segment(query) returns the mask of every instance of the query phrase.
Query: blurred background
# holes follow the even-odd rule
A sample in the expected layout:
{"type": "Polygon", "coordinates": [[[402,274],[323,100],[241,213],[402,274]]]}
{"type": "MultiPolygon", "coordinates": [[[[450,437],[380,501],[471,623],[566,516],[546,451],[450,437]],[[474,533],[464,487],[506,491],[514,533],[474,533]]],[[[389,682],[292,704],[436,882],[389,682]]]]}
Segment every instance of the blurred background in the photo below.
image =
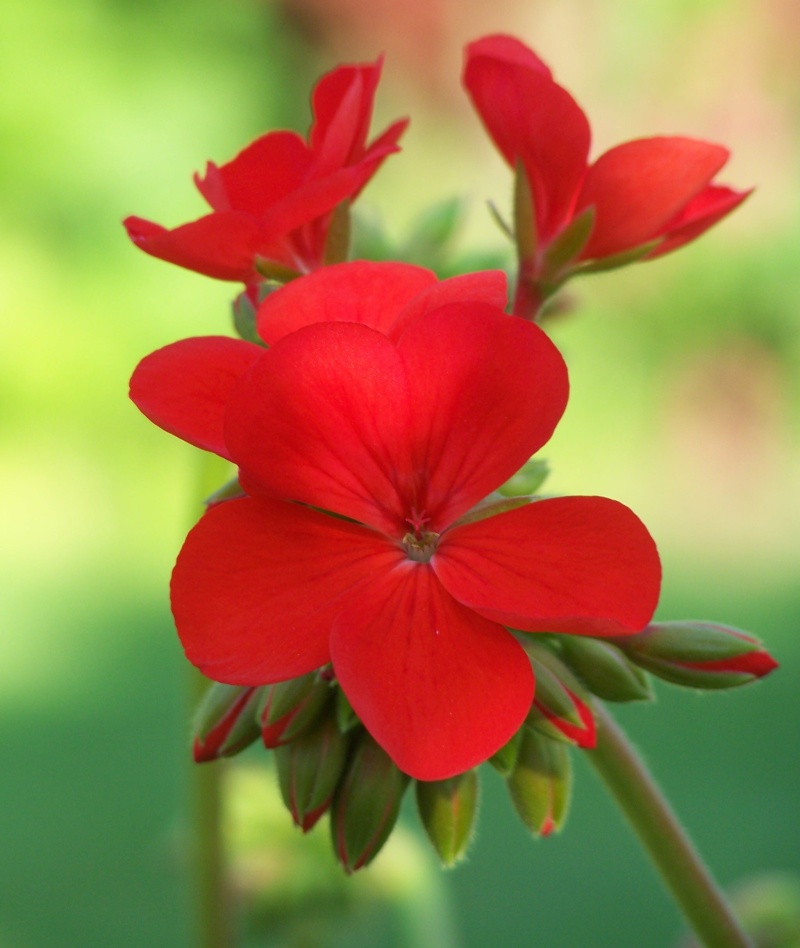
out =
{"type": "MultiPolygon", "coordinates": [[[[783,667],[767,681],[729,694],[703,695],[660,686],[655,705],[622,707],[618,717],[634,737],[722,884],[742,892],[800,870],[800,762],[798,758],[800,369],[800,8],[791,0],[492,0],[230,0],[71,0],[6,0],[0,34],[0,395],[2,406],[0,591],[4,621],[0,655],[0,948],[179,948],[190,944],[183,815],[189,766],[185,668],[168,607],[168,573],[199,499],[194,451],[151,425],[126,401],[127,380],[139,357],[182,336],[229,332],[229,304],[237,289],[148,258],[130,245],[119,221],[133,213],[174,227],[203,213],[190,176],[210,158],[222,163],[267,128],[309,126],[308,95],[315,77],[337,63],[387,55],[374,129],[403,114],[413,116],[402,153],[389,160],[359,202],[362,215],[384,221],[390,240],[400,247],[429,203],[461,194],[470,199],[451,263],[508,260],[508,248],[484,205],[509,206],[510,177],[471,111],[459,84],[462,44],[487,32],[511,31],[536,49],[591,116],[595,156],[619,141],[651,134],[685,134],[725,143],[734,153],[723,182],[758,190],[731,219],[672,257],[570,285],[571,310],[549,326],[570,365],[573,395],[565,419],[544,454],[552,464],[551,492],[607,494],[634,507],[660,544],[665,572],[661,618],[714,618],[761,636],[783,667]]],[[[240,943],[255,946],[507,946],[622,948],[673,946],[682,938],[681,920],[618,814],[580,755],[571,817],[563,834],[534,843],[518,823],[495,772],[484,773],[480,829],[467,864],[441,874],[407,809],[403,827],[371,869],[347,881],[332,862],[324,824],[302,839],[280,807],[263,753],[254,748],[228,773],[236,884],[248,909],[240,943]]]]}

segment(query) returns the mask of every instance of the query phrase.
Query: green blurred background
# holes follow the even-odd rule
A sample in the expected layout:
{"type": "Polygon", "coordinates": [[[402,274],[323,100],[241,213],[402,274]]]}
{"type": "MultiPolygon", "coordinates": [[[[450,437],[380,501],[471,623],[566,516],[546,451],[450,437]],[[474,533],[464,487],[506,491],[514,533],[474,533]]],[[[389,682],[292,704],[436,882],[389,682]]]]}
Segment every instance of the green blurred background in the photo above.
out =
{"type": "MultiPolygon", "coordinates": [[[[0,249],[2,452],[2,649],[0,663],[0,948],[180,948],[191,943],[184,870],[184,800],[189,770],[184,663],[169,615],[166,579],[197,501],[197,460],[192,450],[149,425],[126,400],[127,378],[140,356],[181,336],[229,331],[228,306],[236,289],[149,259],[129,245],[119,221],[133,213],[173,226],[200,215],[202,206],[189,178],[208,158],[224,161],[268,127],[308,125],[307,96],[316,75],[338,62],[388,54],[375,127],[403,113],[413,116],[402,154],[392,158],[359,203],[382,217],[397,243],[429,202],[462,193],[472,199],[457,254],[490,257],[505,247],[482,202],[508,206],[509,177],[471,113],[458,82],[462,44],[486,32],[511,31],[535,47],[590,114],[597,153],[621,140],[651,134],[689,134],[729,144],[735,153],[723,180],[758,192],[728,221],[673,257],[573,285],[574,310],[551,324],[570,366],[573,392],[567,415],[547,450],[555,493],[603,493],[632,505],[659,541],[665,566],[662,618],[715,618],[761,635],[784,667],[766,682],[731,694],[703,696],[660,687],[656,705],[624,708],[618,716],[636,739],[723,885],[737,887],[765,873],[800,871],[800,772],[797,717],[800,606],[798,525],[800,310],[798,139],[800,12],[793,0],[538,0],[438,0],[391,2],[211,0],[6,0],[0,37],[0,249]]],[[[679,941],[682,923],[620,818],[579,755],[572,817],[562,835],[533,843],[516,821],[496,773],[486,772],[479,834],[467,864],[439,874],[408,811],[404,830],[366,874],[344,881],[329,856],[324,826],[301,840],[277,806],[264,755],[254,749],[229,776],[237,884],[249,909],[248,945],[659,948],[679,941]]]]}

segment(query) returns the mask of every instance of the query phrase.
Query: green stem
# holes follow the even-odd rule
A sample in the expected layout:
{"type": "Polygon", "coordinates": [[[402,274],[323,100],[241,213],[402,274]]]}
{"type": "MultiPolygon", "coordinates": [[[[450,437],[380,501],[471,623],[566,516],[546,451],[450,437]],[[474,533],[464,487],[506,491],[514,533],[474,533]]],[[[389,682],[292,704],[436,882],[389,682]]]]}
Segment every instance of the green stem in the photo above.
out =
{"type": "Polygon", "coordinates": [[[661,874],[664,881],[706,948],[752,948],[753,944],[740,927],[725,899],[649,772],[624,734],[599,701],[593,707],[598,727],[597,747],[586,753],[631,824],[661,874]]]}
{"type": "MultiPolygon", "coordinates": [[[[189,846],[191,902],[193,926],[193,943],[199,948],[232,948],[234,941],[233,908],[227,882],[225,851],[222,824],[224,777],[224,762],[216,761],[197,765],[190,761],[189,786],[189,802],[190,842],[189,846]]],[[[230,465],[213,455],[202,453],[197,458],[191,502],[192,526],[201,510],[200,502],[229,477],[230,465]]],[[[209,682],[196,668],[188,665],[186,691],[189,706],[188,715],[191,720],[209,682]]]]}
{"type": "MultiPolygon", "coordinates": [[[[233,945],[232,911],[227,887],[222,818],[224,762],[216,761],[199,765],[192,763],[189,779],[191,840],[190,845],[192,905],[195,930],[194,941],[198,948],[226,948],[233,945]]],[[[192,716],[209,683],[194,667],[188,667],[188,690],[190,695],[192,716]]]]}

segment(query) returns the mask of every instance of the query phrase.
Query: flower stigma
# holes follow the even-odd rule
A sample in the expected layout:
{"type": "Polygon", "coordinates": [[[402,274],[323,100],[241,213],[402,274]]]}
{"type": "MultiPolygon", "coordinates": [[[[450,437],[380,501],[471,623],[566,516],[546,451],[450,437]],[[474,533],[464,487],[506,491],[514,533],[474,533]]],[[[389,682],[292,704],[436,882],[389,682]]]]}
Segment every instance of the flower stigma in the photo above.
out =
{"type": "Polygon", "coordinates": [[[405,519],[413,529],[405,534],[402,541],[402,546],[409,559],[416,562],[426,563],[430,561],[436,549],[440,534],[424,529],[425,524],[429,522],[430,518],[418,513],[414,507],[411,517],[405,519]]]}

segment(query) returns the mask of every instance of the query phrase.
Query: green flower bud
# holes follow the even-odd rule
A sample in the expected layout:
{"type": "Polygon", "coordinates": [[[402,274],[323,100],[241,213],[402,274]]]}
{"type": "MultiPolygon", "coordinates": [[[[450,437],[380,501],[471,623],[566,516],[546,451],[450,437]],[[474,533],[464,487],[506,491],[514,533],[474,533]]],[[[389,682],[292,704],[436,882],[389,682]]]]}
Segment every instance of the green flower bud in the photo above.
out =
{"type": "Polygon", "coordinates": [[[402,798],[410,778],[398,769],[391,759],[366,731],[358,739],[345,773],[334,798],[331,813],[331,832],[335,855],[348,874],[364,867],[375,857],[389,837],[397,819],[402,798]]]}
{"type": "Polygon", "coordinates": [[[679,685],[704,689],[724,689],[748,683],[766,675],[779,666],[762,646],[760,641],[739,630],[715,623],[692,621],[653,623],[637,635],[615,638],[615,644],[624,651],[629,659],[658,677],[679,685]]]}
{"type": "Polygon", "coordinates": [[[206,692],[196,713],[193,728],[193,757],[197,764],[235,755],[255,741],[260,732],[256,716],[256,708],[260,699],[261,688],[231,685],[213,682],[206,692]]]}
{"type": "Polygon", "coordinates": [[[571,765],[568,748],[562,742],[553,740],[533,730],[525,728],[523,734],[519,754],[515,768],[507,778],[506,783],[513,805],[526,827],[535,835],[544,836],[561,829],[566,819],[571,793],[571,765]]]}
{"type": "Polygon", "coordinates": [[[476,822],[479,794],[479,781],[475,769],[442,781],[416,781],[416,795],[419,814],[423,825],[443,865],[450,868],[463,859],[474,833],[476,822]]]}
{"type": "Polygon", "coordinates": [[[281,795],[295,822],[304,832],[308,832],[330,805],[346,764],[349,737],[341,732],[337,725],[335,712],[327,715],[313,727],[286,745],[275,749],[275,758],[281,795]]]}
{"type": "Polygon", "coordinates": [[[521,727],[512,737],[509,741],[489,758],[488,762],[492,766],[504,777],[511,773],[516,763],[521,742],[523,729],[521,727]]]}
{"type": "Polygon", "coordinates": [[[526,720],[527,724],[553,739],[573,743],[581,747],[593,748],[596,741],[596,728],[591,710],[584,699],[589,700],[580,684],[568,667],[547,648],[534,642],[525,642],[524,646],[533,667],[536,683],[536,687],[533,704],[526,720]]]}
{"type": "Polygon", "coordinates": [[[649,679],[643,672],[629,661],[617,647],[605,641],[583,636],[565,635],[560,638],[562,655],[566,662],[592,693],[607,701],[624,702],[652,699],[653,693],[649,679]]]}
{"type": "Polygon", "coordinates": [[[261,724],[263,741],[266,747],[273,748],[290,742],[309,728],[318,720],[333,695],[330,682],[319,672],[313,672],[300,677],[266,687],[259,710],[259,719],[261,724]]]}

